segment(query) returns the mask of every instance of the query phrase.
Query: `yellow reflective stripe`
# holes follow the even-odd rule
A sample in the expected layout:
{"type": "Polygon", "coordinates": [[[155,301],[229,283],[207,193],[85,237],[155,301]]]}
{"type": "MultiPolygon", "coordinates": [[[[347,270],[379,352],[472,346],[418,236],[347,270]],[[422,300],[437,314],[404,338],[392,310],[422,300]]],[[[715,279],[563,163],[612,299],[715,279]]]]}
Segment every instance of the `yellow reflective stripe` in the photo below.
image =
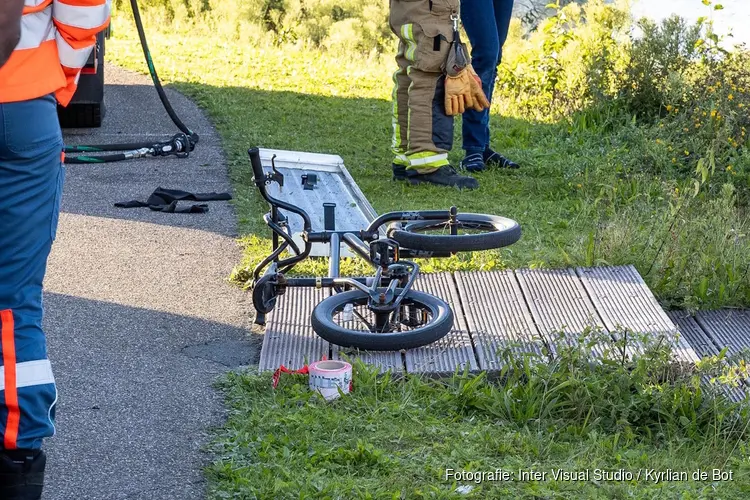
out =
{"type": "Polygon", "coordinates": [[[22,50],[38,48],[44,42],[54,39],[56,31],[52,23],[52,5],[38,12],[23,15],[21,21],[21,35],[19,43],[16,45],[15,50],[22,50]]]}
{"type": "MultiPolygon", "coordinates": [[[[393,130],[392,145],[392,149],[399,149],[402,147],[400,137],[400,127],[398,119],[398,75],[404,71],[400,68],[393,73],[392,77],[394,85],[392,92],[392,126],[393,130]]],[[[399,44],[398,52],[396,58],[402,56],[403,44],[399,44]]]]}
{"type": "Polygon", "coordinates": [[[447,153],[442,153],[422,152],[421,153],[417,153],[408,156],[409,166],[413,167],[422,166],[440,166],[448,164],[448,157],[447,153]]]}
{"type": "Polygon", "coordinates": [[[395,154],[395,156],[393,160],[393,163],[403,166],[407,166],[409,165],[409,161],[405,154],[395,154]]]}
{"type": "Polygon", "coordinates": [[[402,38],[407,42],[407,47],[405,53],[405,58],[410,61],[414,61],[415,53],[417,47],[416,42],[414,38],[413,31],[413,24],[406,24],[401,26],[401,32],[402,38]]]}

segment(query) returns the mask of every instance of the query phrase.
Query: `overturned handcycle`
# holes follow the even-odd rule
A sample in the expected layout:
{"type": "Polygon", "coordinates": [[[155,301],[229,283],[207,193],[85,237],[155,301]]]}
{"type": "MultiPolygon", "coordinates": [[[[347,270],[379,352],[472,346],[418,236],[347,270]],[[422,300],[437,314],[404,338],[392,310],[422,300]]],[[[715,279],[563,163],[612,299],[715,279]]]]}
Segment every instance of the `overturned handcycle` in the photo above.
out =
{"type": "Polygon", "coordinates": [[[272,162],[272,172],[266,173],[263,168],[258,147],[248,149],[255,184],[271,209],[263,218],[272,231],[272,252],[254,268],[252,295],[257,324],[265,324],[265,316],[274,309],[278,297],[291,287],[307,287],[326,288],[334,292],[315,306],[311,316],[311,324],[316,334],[335,345],[377,351],[410,349],[432,343],[448,334],[453,327],[454,315],[449,305],[438,297],[416,290],[412,286],[421,268],[410,258],[448,257],[458,252],[489,250],[511,245],[521,238],[521,229],[517,221],[499,216],[458,212],[456,207],[444,210],[390,212],[377,217],[366,229],[341,231],[335,228],[335,204],[324,203],[324,231],[314,231],[308,214],[302,208],[270,196],[265,187],[274,181],[283,186],[284,178],[272,162]],[[298,263],[308,257],[314,243],[329,244],[329,271],[327,277],[295,278],[285,276],[298,263]],[[374,277],[341,277],[339,273],[342,243],[374,267],[374,277]],[[287,217],[281,210],[295,214],[303,219],[304,250],[293,239],[287,217]],[[280,258],[286,250],[290,256],[280,258]]]}

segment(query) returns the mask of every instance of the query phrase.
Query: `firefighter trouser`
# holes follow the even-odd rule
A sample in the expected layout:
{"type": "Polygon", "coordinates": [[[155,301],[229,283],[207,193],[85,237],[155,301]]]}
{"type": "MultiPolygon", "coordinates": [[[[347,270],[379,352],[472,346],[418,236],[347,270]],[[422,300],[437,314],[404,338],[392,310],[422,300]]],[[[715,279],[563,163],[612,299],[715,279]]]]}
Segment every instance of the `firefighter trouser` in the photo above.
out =
{"type": "Polygon", "coordinates": [[[427,173],[449,163],[447,157],[453,143],[453,117],[445,114],[444,95],[444,74],[441,68],[446,59],[453,36],[452,14],[458,14],[459,0],[390,0],[390,28],[399,37],[398,51],[396,57],[398,68],[393,77],[393,132],[392,149],[395,156],[393,163],[427,173]]]}
{"type": "Polygon", "coordinates": [[[56,233],[64,171],[62,156],[63,143],[53,96],[48,96],[30,101],[0,104],[0,366],[0,449],[40,449],[44,438],[54,435],[54,415],[57,392],[47,352],[45,335],[42,329],[42,287],[49,253],[56,233]]]}

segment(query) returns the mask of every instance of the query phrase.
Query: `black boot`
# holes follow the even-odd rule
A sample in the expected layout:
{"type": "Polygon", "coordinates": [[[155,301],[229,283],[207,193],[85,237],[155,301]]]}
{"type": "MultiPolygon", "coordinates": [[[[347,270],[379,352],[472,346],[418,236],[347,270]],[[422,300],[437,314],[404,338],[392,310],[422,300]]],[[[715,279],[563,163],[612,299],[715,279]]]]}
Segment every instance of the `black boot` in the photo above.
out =
{"type": "Polygon", "coordinates": [[[453,167],[449,165],[444,165],[432,173],[421,174],[414,170],[407,170],[407,178],[411,184],[423,184],[423,183],[454,187],[461,189],[477,189],[479,186],[478,181],[472,177],[459,175],[453,167]]]}
{"type": "Polygon", "coordinates": [[[402,181],[406,180],[406,166],[400,165],[392,162],[393,180],[402,181]]]}
{"type": "Polygon", "coordinates": [[[0,500],[39,500],[42,494],[46,461],[46,454],[41,450],[9,450],[1,449],[0,454],[0,500]]]}

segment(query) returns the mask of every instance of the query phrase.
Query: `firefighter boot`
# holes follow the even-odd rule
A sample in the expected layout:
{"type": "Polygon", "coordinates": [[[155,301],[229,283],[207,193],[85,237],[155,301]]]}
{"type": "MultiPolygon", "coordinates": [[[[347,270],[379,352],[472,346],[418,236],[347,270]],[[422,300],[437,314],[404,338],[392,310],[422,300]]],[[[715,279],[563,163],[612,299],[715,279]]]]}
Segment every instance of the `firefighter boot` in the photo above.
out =
{"type": "Polygon", "coordinates": [[[46,454],[41,450],[23,450],[19,449],[11,450],[0,449],[0,499],[7,500],[39,500],[42,494],[46,461],[46,454]]]}

